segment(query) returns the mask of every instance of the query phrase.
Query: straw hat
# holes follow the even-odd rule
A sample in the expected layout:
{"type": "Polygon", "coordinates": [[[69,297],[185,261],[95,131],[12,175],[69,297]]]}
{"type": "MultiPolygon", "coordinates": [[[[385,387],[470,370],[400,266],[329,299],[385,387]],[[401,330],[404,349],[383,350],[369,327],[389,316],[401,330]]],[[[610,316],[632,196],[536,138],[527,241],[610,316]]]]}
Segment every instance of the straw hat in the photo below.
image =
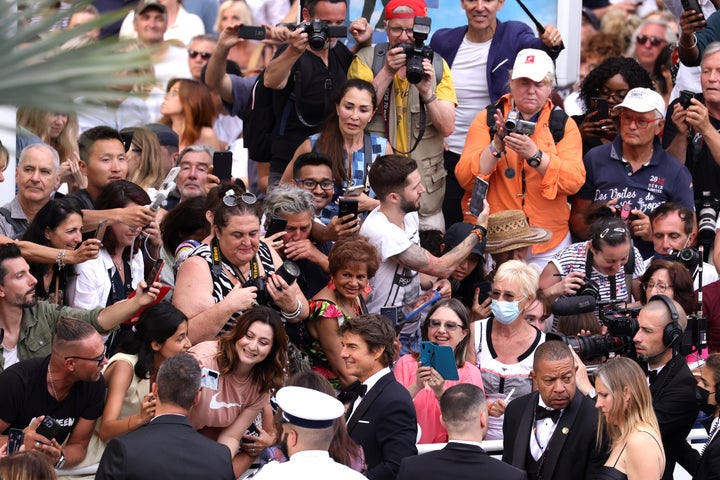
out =
{"type": "Polygon", "coordinates": [[[500,253],[515,249],[545,242],[550,239],[552,233],[548,230],[538,227],[530,227],[527,222],[524,212],[520,210],[508,210],[499,212],[490,215],[488,225],[488,236],[486,248],[486,253],[500,253]]]}

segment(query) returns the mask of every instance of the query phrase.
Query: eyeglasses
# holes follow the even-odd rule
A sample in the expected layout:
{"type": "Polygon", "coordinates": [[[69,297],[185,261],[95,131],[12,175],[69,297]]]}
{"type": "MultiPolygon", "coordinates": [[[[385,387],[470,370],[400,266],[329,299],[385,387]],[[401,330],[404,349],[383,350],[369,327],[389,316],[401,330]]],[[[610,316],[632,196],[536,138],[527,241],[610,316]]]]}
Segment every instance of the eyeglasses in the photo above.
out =
{"type": "Polygon", "coordinates": [[[618,103],[623,101],[629,90],[619,90],[615,91],[603,86],[598,92],[599,96],[603,97],[609,100],[612,99],[618,103]]]}
{"type": "Polygon", "coordinates": [[[628,229],[620,227],[616,227],[614,228],[606,228],[600,232],[599,239],[612,239],[627,238],[629,235],[628,229]]]}
{"type": "Polygon", "coordinates": [[[665,39],[653,36],[639,35],[636,38],[637,43],[644,45],[646,45],[648,41],[652,47],[656,47],[666,43],[665,39]]]}
{"type": "Polygon", "coordinates": [[[234,190],[230,189],[224,194],[223,201],[224,205],[229,207],[233,207],[238,206],[238,199],[247,205],[254,205],[257,201],[257,197],[251,192],[243,192],[239,195],[235,194],[234,190]]]}
{"type": "Polygon", "coordinates": [[[195,59],[198,55],[200,56],[202,60],[209,60],[211,57],[212,53],[210,52],[201,52],[193,50],[188,50],[188,54],[190,58],[195,59]]]}
{"type": "Polygon", "coordinates": [[[628,125],[631,125],[634,121],[638,129],[643,129],[648,128],[650,124],[658,122],[664,119],[662,118],[656,118],[651,120],[639,118],[634,116],[629,115],[623,112],[620,116],[621,123],[628,125]]]}
{"type": "Polygon", "coordinates": [[[413,28],[404,28],[397,26],[395,27],[389,27],[388,30],[393,36],[397,36],[399,37],[404,32],[408,37],[412,37],[413,35],[413,28]]]}
{"type": "Polygon", "coordinates": [[[305,189],[311,191],[315,189],[319,185],[322,190],[330,191],[334,189],[334,181],[327,179],[319,182],[311,178],[301,179],[295,178],[295,182],[300,185],[305,189]]]}
{"type": "Polygon", "coordinates": [[[663,293],[668,289],[672,289],[673,287],[672,285],[668,285],[660,283],[655,283],[649,282],[642,284],[642,286],[645,290],[650,290],[654,288],[656,291],[662,294],[663,293]]]}
{"type": "Polygon", "coordinates": [[[454,332],[460,328],[462,328],[462,325],[454,322],[447,322],[443,323],[441,320],[429,319],[429,328],[437,329],[442,326],[446,331],[450,333],[454,332]]]}
{"type": "Polygon", "coordinates": [[[105,355],[107,350],[107,348],[105,347],[102,354],[97,357],[94,358],[90,358],[78,356],[71,356],[63,357],[67,360],[68,359],[75,359],[88,361],[97,362],[98,366],[98,367],[102,364],[105,359],[105,355]]]}

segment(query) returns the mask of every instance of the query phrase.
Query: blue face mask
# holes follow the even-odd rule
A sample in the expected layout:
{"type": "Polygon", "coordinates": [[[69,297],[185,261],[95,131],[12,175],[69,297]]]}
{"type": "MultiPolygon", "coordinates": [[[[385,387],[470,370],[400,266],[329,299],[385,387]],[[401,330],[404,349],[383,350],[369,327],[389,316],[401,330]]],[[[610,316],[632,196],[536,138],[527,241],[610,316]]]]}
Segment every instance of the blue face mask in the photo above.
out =
{"type": "Polygon", "coordinates": [[[503,325],[509,325],[515,321],[520,314],[519,305],[520,301],[519,300],[512,302],[497,300],[493,299],[491,303],[491,309],[495,319],[503,325]]]}

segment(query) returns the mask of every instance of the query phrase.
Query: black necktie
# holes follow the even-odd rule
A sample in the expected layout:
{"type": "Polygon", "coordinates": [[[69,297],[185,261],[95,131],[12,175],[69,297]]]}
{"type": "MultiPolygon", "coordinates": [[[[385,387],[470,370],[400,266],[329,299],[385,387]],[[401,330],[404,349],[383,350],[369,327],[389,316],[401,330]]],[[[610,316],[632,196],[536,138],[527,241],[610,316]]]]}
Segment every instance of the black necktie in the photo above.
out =
{"type": "Polygon", "coordinates": [[[649,370],[648,373],[649,383],[651,384],[654,382],[658,375],[658,371],[656,370],[649,370]]]}
{"type": "Polygon", "coordinates": [[[541,419],[550,418],[555,424],[559,418],[561,414],[561,410],[549,410],[542,406],[538,405],[536,408],[536,421],[543,420],[541,419]]]}
{"type": "Polygon", "coordinates": [[[367,390],[367,385],[362,384],[359,380],[357,380],[345,388],[341,390],[337,397],[340,402],[344,404],[353,404],[358,397],[362,397],[366,394],[367,390]]]}

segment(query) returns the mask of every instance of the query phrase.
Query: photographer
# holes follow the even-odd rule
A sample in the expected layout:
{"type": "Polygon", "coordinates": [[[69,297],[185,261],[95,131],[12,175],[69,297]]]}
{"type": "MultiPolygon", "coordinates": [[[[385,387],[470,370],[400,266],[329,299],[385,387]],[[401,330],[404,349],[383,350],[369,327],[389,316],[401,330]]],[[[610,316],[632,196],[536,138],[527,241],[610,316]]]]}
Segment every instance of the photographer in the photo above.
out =
{"type": "MultiPolygon", "coordinates": [[[[361,49],[348,71],[348,78],[359,78],[373,83],[380,107],[368,127],[369,131],[386,137],[397,152],[401,154],[411,153],[418,164],[425,193],[422,198],[420,208],[420,230],[444,230],[442,207],[445,190],[444,148],[443,139],[454,131],[456,99],[450,68],[443,59],[424,45],[428,33],[421,32],[419,17],[426,18],[427,8],[423,0],[391,0],[385,7],[385,26],[389,43],[361,49]],[[407,75],[406,63],[422,69],[422,78],[415,82],[416,78],[407,75]]],[[[430,25],[423,25],[427,31],[430,25]]]]}
{"type": "Polygon", "coordinates": [[[554,300],[564,295],[593,296],[595,300],[604,302],[617,301],[629,301],[631,296],[639,298],[640,278],[646,269],[638,249],[632,245],[630,232],[625,224],[620,218],[610,217],[597,220],[591,225],[589,241],[572,244],[561,251],[547,264],[540,277],[540,287],[549,299],[554,300]]]}
{"type": "Polygon", "coordinates": [[[531,227],[540,227],[552,232],[552,238],[543,244],[533,245],[531,254],[527,261],[542,269],[554,254],[571,243],[568,225],[569,213],[566,196],[575,194],[585,180],[585,171],[581,159],[581,139],[577,126],[550,101],[555,72],[553,62],[545,51],[524,48],[515,59],[509,83],[510,93],[503,96],[497,104],[480,112],[470,126],[465,147],[455,170],[458,181],[467,192],[463,200],[463,209],[468,219],[468,204],[477,175],[489,182],[488,199],[493,213],[509,210],[523,210],[531,227]],[[516,117],[517,121],[507,121],[509,117],[516,117]]]}

